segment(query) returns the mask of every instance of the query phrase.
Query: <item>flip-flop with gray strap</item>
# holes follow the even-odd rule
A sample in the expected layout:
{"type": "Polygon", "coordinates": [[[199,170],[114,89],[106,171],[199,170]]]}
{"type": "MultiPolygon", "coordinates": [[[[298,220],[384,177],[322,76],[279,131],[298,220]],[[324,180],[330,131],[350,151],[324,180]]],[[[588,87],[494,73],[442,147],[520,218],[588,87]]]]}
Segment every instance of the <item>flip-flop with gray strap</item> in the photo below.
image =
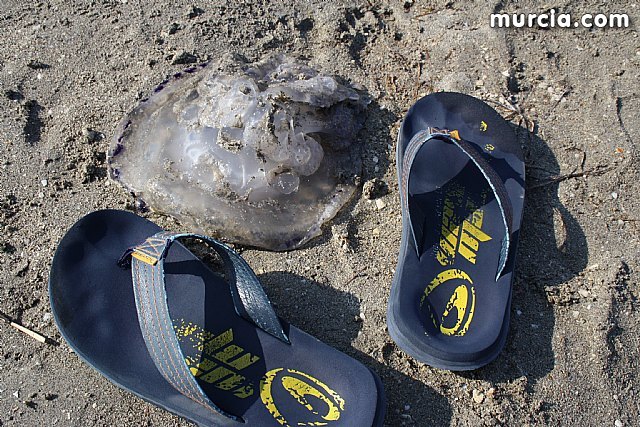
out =
{"type": "Polygon", "coordinates": [[[69,230],[60,243],[52,263],[49,287],[53,315],[63,336],[84,361],[114,383],[152,403],[201,425],[232,426],[296,426],[300,425],[363,426],[381,425],[384,417],[383,389],[377,376],[360,363],[279,319],[251,268],[238,254],[223,244],[205,236],[165,232],[148,220],[124,211],[107,210],[95,212],[81,219],[69,230]],[[219,255],[225,266],[224,276],[213,272],[176,239],[194,238],[205,243],[219,255]]]}
{"type": "Polygon", "coordinates": [[[397,148],[397,165],[403,220],[401,247],[389,302],[387,320],[391,336],[402,349],[414,358],[439,368],[453,370],[473,370],[494,360],[503,348],[508,332],[512,283],[516,249],[523,209],[525,170],[521,148],[511,127],[495,110],[476,98],[458,93],[436,93],[420,99],[407,113],[399,133],[397,148]]]}

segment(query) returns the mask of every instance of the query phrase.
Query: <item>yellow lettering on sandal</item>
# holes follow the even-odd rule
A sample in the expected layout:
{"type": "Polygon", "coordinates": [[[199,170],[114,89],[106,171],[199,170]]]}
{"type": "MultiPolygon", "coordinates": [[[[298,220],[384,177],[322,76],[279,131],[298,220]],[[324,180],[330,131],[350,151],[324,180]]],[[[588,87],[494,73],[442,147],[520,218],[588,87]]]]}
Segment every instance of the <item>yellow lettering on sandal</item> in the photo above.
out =
{"type": "Polygon", "coordinates": [[[459,189],[450,190],[445,199],[442,214],[442,219],[441,234],[438,247],[436,254],[436,258],[441,266],[450,266],[454,264],[455,258],[458,253],[471,263],[475,264],[480,243],[492,240],[490,236],[481,230],[483,222],[484,213],[481,209],[476,209],[472,201],[467,200],[465,209],[471,212],[468,219],[456,218],[454,211],[454,206],[462,204],[464,193],[459,191],[459,189]]]}
{"type": "MultiPolygon", "coordinates": [[[[217,365],[216,363],[208,359],[203,359],[193,366],[190,367],[190,371],[194,376],[198,377],[216,367],[217,365]]],[[[188,360],[187,364],[189,365],[191,364],[188,360]]]]}
{"type": "Polygon", "coordinates": [[[244,350],[236,345],[232,344],[222,350],[215,353],[213,357],[222,362],[228,363],[228,361],[244,351],[244,350]]]}
{"type": "Polygon", "coordinates": [[[217,350],[230,343],[233,341],[233,329],[228,329],[228,330],[213,338],[208,341],[204,344],[204,351],[210,354],[212,354],[217,350]]]}
{"type": "Polygon", "coordinates": [[[458,251],[465,259],[474,264],[476,263],[476,257],[480,242],[485,242],[491,240],[491,237],[473,224],[466,220],[464,220],[460,237],[460,244],[458,251]]]}
{"type": "Polygon", "coordinates": [[[276,368],[266,373],[261,382],[260,393],[261,399],[266,408],[280,425],[287,427],[291,426],[274,401],[272,391],[276,378],[280,377],[280,384],[293,398],[299,404],[304,407],[312,414],[319,418],[315,420],[299,421],[293,425],[304,426],[324,426],[331,422],[339,419],[346,402],[334,391],[317,379],[303,372],[291,369],[276,368]],[[322,413],[317,407],[319,402],[325,403],[326,407],[322,413]],[[312,402],[307,397],[313,397],[312,402]]]}
{"type": "Polygon", "coordinates": [[[216,335],[192,323],[181,320],[179,324],[174,324],[174,329],[177,337],[181,342],[189,345],[185,349],[191,348],[195,350],[195,354],[186,350],[185,362],[193,376],[204,382],[212,384],[218,389],[228,391],[237,397],[243,399],[253,395],[255,390],[254,384],[238,372],[258,362],[261,358],[248,352],[238,345],[233,344],[234,336],[233,329],[230,328],[220,334],[216,335]]]}

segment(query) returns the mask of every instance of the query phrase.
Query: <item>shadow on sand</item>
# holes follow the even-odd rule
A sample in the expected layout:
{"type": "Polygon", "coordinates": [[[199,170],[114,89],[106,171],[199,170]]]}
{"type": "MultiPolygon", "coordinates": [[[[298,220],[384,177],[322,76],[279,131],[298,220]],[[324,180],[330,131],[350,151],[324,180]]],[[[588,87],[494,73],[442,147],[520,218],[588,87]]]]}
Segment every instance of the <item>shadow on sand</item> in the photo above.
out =
{"type": "Polygon", "coordinates": [[[259,276],[269,297],[276,307],[278,314],[294,325],[324,342],[357,359],[377,373],[384,383],[387,402],[387,413],[384,425],[398,426],[409,420],[402,413],[405,405],[410,405],[410,411],[413,422],[409,425],[448,425],[451,419],[452,411],[447,399],[428,386],[380,362],[369,355],[354,349],[351,344],[358,336],[363,323],[355,322],[354,318],[360,313],[360,305],[358,299],[353,295],[287,272],[271,272],[259,276]]]}
{"type": "Polygon", "coordinates": [[[562,285],[574,277],[587,266],[588,250],[585,236],[578,222],[560,202],[558,192],[560,169],[556,158],[546,142],[519,126],[516,132],[525,149],[527,184],[524,214],[516,263],[516,272],[513,287],[513,294],[509,337],[505,348],[496,360],[485,367],[475,371],[461,374],[465,378],[481,379],[494,383],[507,382],[525,376],[527,390],[531,390],[538,380],[554,369],[554,356],[552,344],[555,322],[552,305],[548,302],[548,296],[557,293],[562,285]]]}

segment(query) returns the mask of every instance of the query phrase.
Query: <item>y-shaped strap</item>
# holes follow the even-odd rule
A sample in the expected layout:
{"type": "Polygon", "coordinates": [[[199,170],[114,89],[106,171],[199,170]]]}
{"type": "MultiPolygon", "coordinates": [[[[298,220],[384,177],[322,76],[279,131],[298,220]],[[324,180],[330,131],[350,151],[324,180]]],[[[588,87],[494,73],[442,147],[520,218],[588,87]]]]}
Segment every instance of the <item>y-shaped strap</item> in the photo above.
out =
{"type": "MultiPolygon", "coordinates": [[[[496,279],[497,281],[505,267],[509,251],[510,237],[512,230],[512,220],[513,214],[512,207],[507,190],[502,180],[491,166],[471,144],[460,137],[457,131],[452,131],[430,127],[415,134],[405,149],[402,165],[401,190],[401,204],[404,212],[409,212],[409,180],[411,167],[420,149],[424,143],[433,139],[439,139],[453,144],[469,157],[481,172],[491,188],[499,206],[505,230],[505,234],[502,243],[496,279]]],[[[418,251],[417,237],[410,220],[409,221],[416,251],[418,251]]]]}
{"type": "Polygon", "coordinates": [[[210,410],[235,420],[239,418],[224,411],[208,398],[189,370],[174,330],[167,304],[164,273],[164,262],[169,248],[176,239],[186,237],[198,238],[208,243],[223,259],[236,311],[244,318],[285,343],[289,341],[275,312],[258,279],[245,261],[235,252],[222,243],[202,235],[161,232],[148,238],[141,244],[128,250],[119,262],[124,265],[131,258],[132,279],[139,322],[144,339],[150,355],[163,377],[179,392],[210,410]]]}

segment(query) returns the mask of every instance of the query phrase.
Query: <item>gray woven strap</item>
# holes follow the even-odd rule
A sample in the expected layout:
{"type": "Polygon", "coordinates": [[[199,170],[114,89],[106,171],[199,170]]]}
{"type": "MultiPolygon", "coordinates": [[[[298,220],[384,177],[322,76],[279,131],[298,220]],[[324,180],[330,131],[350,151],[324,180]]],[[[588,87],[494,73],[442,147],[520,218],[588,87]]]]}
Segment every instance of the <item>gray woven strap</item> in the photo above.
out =
{"type": "MultiPolygon", "coordinates": [[[[405,149],[402,165],[401,190],[401,204],[403,211],[408,213],[409,181],[411,167],[421,147],[427,142],[436,139],[453,144],[469,157],[480,171],[493,191],[499,206],[504,226],[506,232],[502,242],[496,280],[499,278],[506,264],[509,251],[513,212],[512,205],[506,188],[502,180],[493,168],[471,144],[460,137],[457,131],[429,127],[415,134],[410,141],[405,149]]],[[[416,251],[418,251],[417,239],[413,225],[409,221],[416,251]]]]}
{"type": "Polygon", "coordinates": [[[192,237],[205,241],[221,256],[227,269],[226,273],[236,310],[240,316],[255,324],[266,332],[287,343],[289,341],[275,312],[258,279],[245,261],[235,252],[222,243],[202,235],[161,232],[148,238],[141,244],[127,251],[120,262],[125,262],[131,256],[132,278],[136,305],[141,331],[150,355],[161,374],[177,391],[214,412],[239,421],[239,418],[224,411],[208,398],[189,370],[174,330],[167,303],[164,274],[164,261],[170,246],[177,238],[192,237]]]}

